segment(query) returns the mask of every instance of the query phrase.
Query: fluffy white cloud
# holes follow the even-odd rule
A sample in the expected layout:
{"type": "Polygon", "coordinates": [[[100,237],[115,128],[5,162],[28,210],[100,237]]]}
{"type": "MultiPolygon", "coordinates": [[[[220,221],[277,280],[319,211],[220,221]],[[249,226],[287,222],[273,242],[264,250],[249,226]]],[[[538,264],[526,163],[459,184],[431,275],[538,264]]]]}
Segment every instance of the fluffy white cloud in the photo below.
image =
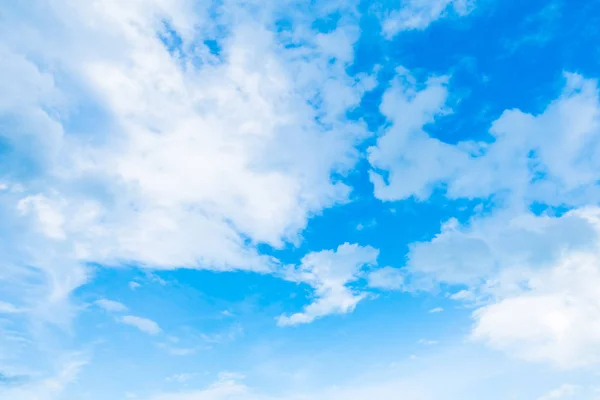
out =
{"type": "MultiPolygon", "coordinates": [[[[593,206],[598,200],[598,153],[600,149],[600,106],[597,81],[566,73],[566,84],[559,98],[551,102],[543,113],[534,116],[517,110],[506,111],[492,125],[493,143],[461,143],[456,146],[439,145],[427,147],[432,160],[443,160],[444,168],[419,168],[424,173],[415,180],[403,162],[388,163],[389,184],[383,185],[375,174],[376,196],[388,200],[411,196],[422,197],[433,185],[444,183],[448,196],[472,198],[499,195],[494,210],[473,217],[464,226],[455,220],[446,221],[441,232],[429,241],[411,245],[407,260],[411,288],[430,289],[441,283],[457,287],[452,299],[476,303],[481,307],[475,313],[474,338],[519,357],[535,361],[548,361],[562,367],[572,367],[599,363],[600,347],[597,339],[598,299],[593,288],[600,284],[598,208],[593,206]],[[527,209],[534,203],[574,209],[556,217],[551,212],[535,215],[527,209]],[[402,176],[408,183],[394,185],[394,177],[402,176]]],[[[389,155],[391,160],[402,160],[407,149],[401,147],[398,153],[389,155]]],[[[400,130],[396,121],[382,140],[400,130]]],[[[435,141],[421,133],[421,142],[435,141]]],[[[392,88],[389,95],[398,96],[398,89],[392,88]]],[[[373,152],[381,152],[386,147],[379,145],[373,152]]],[[[408,96],[399,94],[401,101],[408,96]]]]}
{"type": "Polygon", "coordinates": [[[371,247],[347,243],[339,246],[336,250],[327,250],[310,253],[303,258],[301,265],[288,271],[287,279],[300,283],[306,283],[314,289],[315,300],[301,312],[290,315],[284,315],[279,318],[278,324],[283,326],[309,323],[318,318],[330,314],[341,314],[353,311],[359,301],[365,298],[366,294],[352,289],[347,285],[357,280],[363,275],[363,267],[376,264],[379,251],[371,247]]]}
{"type": "Polygon", "coordinates": [[[426,28],[433,22],[450,14],[454,14],[458,16],[464,16],[470,13],[474,7],[475,0],[400,0],[400,9],[392,12],[383,19],[382,26],[383,32],[388,37],[392,37],[401,31],[412,30],[421,30],[426,28]]]}
{"type": "Polygon", "coordinates": [[[448,94],[447,85],[447,78],[431,78],[423,83],[419,82],[409,71],[403,68],[398,68],[396,77],[388,90],[384,94],[380,108],[382,113],[390,120],[391,125],[377,141],[376,145],[368,148],[368,159],[373,169],[370,173],[371,180],[375,187],[375,197],[384,200],[394,200],[405,199],[412,196],[423,199],[428,197],[434,185],[448,176],[463,162],[467,162],[467,155],[456,148],[429,136],[424,130],[425,125],[434,122],[435,118],[448,112],[445,105],[448,94]]]}
{"type": "Polygon", "coordinates": [[[151,335],[156,335],[162,332],[162,330],[156,322],[149,319],[136,316],[127,315],[120,318],[117,320],[120,322],[127,325],[133,326],[142,331],[151,335]]]}
{"type": "MultiPolygon", "coordinates": [[[[0,152],[0,312],[19,319],[15,335],[35,357],[12,356],[10,363],[31,364],[30,360],[56,357],[43,351],[44,335],[37,331],[47,321],[67,329],[78,309],[70,295],[89,280],[91,263],[108,266],[124,264],[156,268],[195,268],[273,272],[279,268],[279,262],[258,253],[258,244],[278,247],[300,241],[299,235],[310,217],[335,204],[347,201],[350,188],[339,180],[353,166],[358,155],[354,146],[369,134],[362,123],[347,120],[346,112],[359,104],[363,93],[375,84],[370,76],[350,77],[345,70],[353,61],[353,46],[359,35],[352,2],[329,2],[302,10],[295,1],[242,2],[227,0],[213,10],[211,3],[181,0],[62,2],[37,0],[26,5],[14,2],[3,8],[0,51],[0,141],[9,145],[0,152]],[[345,16],[328,33],[316,33],[312,24],[315,18],[326,16],[343,6],[345,16]],[[290,10],[291,30],[277,31],[275,20],[290,10]],[[205,41],[217,42],[218,55],[205,41]]],[[[161,329],[152,321],[128,315],[120,321],[154,335],[161,329]]],[[[103,301],[97,304],[109,311],[126,311],[115,303],[103,301]]],[[[188,354],[196,349],[170,349],[176,354],[188,354]]],[[[9,351],[16,348],[5,335],[9,351]]],[[[10,362],[2,356],[3,367],[10,362]]]]}
{"type": "Polygon", "coordinates": [[[517,110],[507,110],[491,125],[490,133],[494,136],[491,143],[467,141],[452,146],[428,135],[423,127],[448,111],[445,106],[447,91],[444,79],[431,78],[422,84],[406,71],[400,70],[399,76],[385,94],[380,110],[392,123],[375,145],[369,149],[369,161],[373,167],[371,178],[375,186],[375,195],[382,200],[400,200],[413,196],[420,199],[427,198],[433,187],[444,185],[450,198],[482,198],[505,192],[507,206],[522,208],[536,201],[544,204],[581,206],[593,203],[600,198],[596,183],[600,157],[600,104],[597,81],[566,72],[564,89],[559,98],[551,102],[542,114],[534,115],[517,110]]]}
{"type": "MultiPolygon", "coordinates": [[[[310,26],[314,17],[295,13],[291,32],[272,31],[274,16],[286,5],[267,1],[259,14],[233,1],[223,5],[228,11],[209,18],[207,4],[195,6],[184,0],[117,3],[111,0],[90,3],[70,2],[57,3],[41,0],[30,8],[15,4],[3,11],[4,31],[17,30],[24,34],[3,36],[0,88],[4,95],[0,105],[3,121],[12,125],[1,133],[11,142],[11,151],[3,155],[1,205],[3,280],[8,286],[31,285],[31,280],[21,281],[23,264],[36,268],[38,287],[14,290],[16,298],[25,293],[39,316],[59,316],[58,308],[65,310],[70,292],[88,279],[84,263],[92,262],[110,265],[125,263],[162,268],[246,269],[270,273],[278,262],[258,253],[255,245],[262,243],[277,247],[296,241],[309,217],[327,207],[346,201],[350,188],[335,178],[353,166],[357,155],[354,146],[367,134],[361,123],[346,120],[346,111],[358,105],[363,92],[374,85],[370,77],[349,77],[345,70],[353,58],[353,44],[358,36],[351,11],[332,32],[316,34],[310,26]],[[221,52],[214,55],[205,43],[206,39],[217,40],[221,52]]],[[[315,7],[316,16],[331,11],[315,7]]],[[[73,311],[63,311],[65,322],[73,311]]]]}
{"type": "MultiPolygon", "coordinates": [[[[391,366],[382,364],[380,359],[373,364],[364,365],[363,372],[340,381],[333,377],[338,371],[332,372],[331,376],[324,370],[322,384],[296,385],[286,380],[281,390],[270,391],[267,387],[262,390],[254,385],[250,378],[243,379],[225,375],[208,387],[162,394],[149,398],[152,400],[309,400],[362,400],[370,398],[384,400],[398,399],[398,393],[408,400],[477,400],[481,399],[502,400],[519,395],[523,398],[534,398],[522,393],[544,393],[550,389],[547,383],[521,374],[519,369],[513,364],[508,365],[492,355],[471,354],[462,347],[447,352],[441,349],[432,356],[424,356],[414,359],[407,357],[391,366]]],[[[273,379],[273,374],[269,374],[268,379],[273,379]]]]}
{"type": "Polygon", "coordinates": [[[494,348],[504,350],[530,361],[547,361],[566,368],[600,363],[600,296],[596,288],[600,282],[600,242],[598,246],[594,252],[568,253],[556,261],[556,265],[549,270],[537,271],[529,276],[527,282],[528,289],[519,294],[505,297],[476,311],[474,315],[476,322],[473,332],[473,339],[484,341],[494,348]]]}

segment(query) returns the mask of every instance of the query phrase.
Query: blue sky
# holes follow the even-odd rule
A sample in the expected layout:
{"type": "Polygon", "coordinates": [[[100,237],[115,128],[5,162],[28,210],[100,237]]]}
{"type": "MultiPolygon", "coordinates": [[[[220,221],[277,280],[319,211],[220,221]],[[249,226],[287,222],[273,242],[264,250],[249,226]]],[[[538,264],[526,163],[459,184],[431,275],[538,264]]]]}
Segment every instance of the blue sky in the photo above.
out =
{"type": "Polygon", "coordinates": [[[429,0],[331,1],[261,0],[100,0],[92,2],[38,0],[6,3],[0,13],[0,396],[13,400],[397,400],[506,400],[599,399],[600,329],[600,92],[600,5],[597,1],[429,0]]]}

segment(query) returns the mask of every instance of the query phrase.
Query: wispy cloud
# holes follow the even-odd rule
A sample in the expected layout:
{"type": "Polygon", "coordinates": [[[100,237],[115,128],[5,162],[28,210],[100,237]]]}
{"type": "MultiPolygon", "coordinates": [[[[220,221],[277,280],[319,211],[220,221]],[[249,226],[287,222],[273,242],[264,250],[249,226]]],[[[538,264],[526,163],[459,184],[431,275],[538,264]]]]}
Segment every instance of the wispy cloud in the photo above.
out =
{"type": "Polygon", "coordinates": [[[106,311],[111,312],[120,312],[127,311],[128,309],[125,305],[119,302],[111,300],[105,299],[100,299],[96,301],[95,300],[95,304],[102,308],[106,311]]]}
{"type": "Polygon", "coordinates": [[[151,335],[156,335],[162,332],[162,330],[157,323],[149,319],[135,316],[128,315],[120,318],[117,320],[121,323],[135,327],[141,331],[147,333],[151,335]]]}

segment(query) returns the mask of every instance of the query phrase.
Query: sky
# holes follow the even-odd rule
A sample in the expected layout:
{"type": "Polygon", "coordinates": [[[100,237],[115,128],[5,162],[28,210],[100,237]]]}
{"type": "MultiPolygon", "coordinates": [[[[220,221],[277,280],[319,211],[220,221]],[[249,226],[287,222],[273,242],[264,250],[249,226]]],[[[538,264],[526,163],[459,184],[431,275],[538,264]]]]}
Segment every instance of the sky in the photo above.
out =
{"type": "Polygon", "coordinates": [[[0,399],[25,400],[600,400],[600,2],[596,0],[68,0],[0,1],[0,399]]]}

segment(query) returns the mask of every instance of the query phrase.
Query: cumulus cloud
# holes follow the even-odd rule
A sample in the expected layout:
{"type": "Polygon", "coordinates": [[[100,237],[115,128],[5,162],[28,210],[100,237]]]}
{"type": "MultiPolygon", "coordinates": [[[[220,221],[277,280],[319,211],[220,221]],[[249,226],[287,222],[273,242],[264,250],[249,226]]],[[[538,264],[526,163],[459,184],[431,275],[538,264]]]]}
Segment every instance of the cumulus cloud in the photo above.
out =
{"type": "Polygon", "coordinates": [[[345,243],[336,249],[310,253],[303,258],[300,266],[290,269],[287,274],[287,279],[300,283],[304,283],[310,285],[314,291],[314,301],[301,312],[290,315],[283,315],[279,317],[278,324],[282,326],[295,325],[309,323],[316,319],[329,314],[343,314],[353,311],[357,304],[366,297],[366,293],[354,290],[347,285],[357,280],[363,275],[363,266],[376,265],[379,251],[371,247],[345,243]]]}
{"type": "Polygon", "coordinates": [[[474,315],[475,325],[472,336],[476,340],[482,341],[497,349],[503,350],[530,361],[547,361],[564,368],[583,366],[600,363],[600,311],[600,298],[596,289],[600,279],[600,246],[593,252],[566,254],[557,260],[553,268],[532,273],[527,282],[528,289],[518,294],[504,297],[477,310],[474,315]]]}
{"type": "Polygon", "coordinates": [[[406,261],[412,287],[429,290],[444,283],[457,288],[451,298],[482,306],[474,314],[475,324],[472,337],[493,347],[528,360],[550,362],[562,367],[573,367],[598,363],[600,355],[595,324],[597,299],[591,287],[600,283],[598,272],[598,212],[598,170],[596,153],[600,150],[600,106],[597,81],[566,73],[563,93],[539,115],[530,115],[518,110],[505,111],[490,127],[495,139],[490,143],[460,143],[455,146],[441,145],[433,153],[433,159],[444,160],[445,168],[419,169],[425,173],[415,181],[409,176],[407,185],[394,190],[393,177],[406,175],[405,162],[389,166],[390,183],[376,188],[376,195],[385,199],[397,199],[409,196],[421,197],[433,185],[445,184],[449,198],[475,198],[501,194],[493,211],[475,215],[464,225],[453,219],[443,224],[440,232],[429,241],[412,244],[406,261]],[[528,209],[536,203],[550,208],[548,212],[534,213],[528,209]],[[551,211],[560,205],[564,211],[551,211]]]}
{"type": "MultiPolygon", "coordinates": [[[[28,331],[49,321],[67,330],[78,310],[72,293],[90,280],[91,265],[107,267],[125,264],[156,269],[193,268],[227,271],[241,269],[264,273],[281,272],[278,261],[257,251],[262,244],[277,248],[300,242],[300,234],[311,217],[326,208],[348,201],[351,189],[341,179],[354,165],[358,156],[356,145],[369,135],[363,122],[349,120],[346,114],[360,103],[363,94],[376,84],[370,75],[350,76],[347,71],[354,58],[354,44],[360,35],[353,2],[325,2],[304,8],[294,1],[239,2],[227,0],[214,8],[212,3],[181,0],[66,2],[38,1],[27,6],[15,2],[3,8],[0,51],[0,126],[0,289],[3,295],[0,312],[35,322],[15,324],[18,335],[34,354],[43,334],[28,331]],[[312,22],[342,9],[344,15],[332,29],[318,33],[312,22]],[[278,30],[276,20],[289,11],[290,29],[278,30]]],[[[127,315],[119,320],[153,335],[161,331],[156,322],[127,315]]],[[[110,312],[125,312],[126,307],[104,299],[96,304],[110,312]]],[[[189,354],[196,349],[172,349],[179,354],[189,354]]],[[[139,289],[139,283],[130,282],[130,289],[139,289]]]]}
{"type": "Polygon", "coordinates": [[[438,351],[436,355],[403,360],[393,367],[383,366],[379,362],[374,365],[367,365],[363,372],[332,384],[330,379],[316,387],[312,385],[283,385],[282,389],[274,392],[264,391],[239,377],[222,374],[217,381],[203,388],[167,393],[151,396],[150,400],[307,400],[362,400],[370,398],[385,400],[397,399],[400,392],[403,397],[412,400],[437,400],[442,399],[459,400],[474,400],[478,399],[503,400],[509,398],[515,387],[528,387],[543,391],[547,383],[542,386],[516,373],[508,384],[496,384],[494,378],[498,377],[498,373],[502,363],[493,357],[481,359],[462,351],[453,351],[446,354],[438,351]],[[432,381],[440,384],[431,385],[432,381]]]}
{"type": "Polygon", "coordinates": [[[456,148],[429,136],[424,130],[424,126],[434,122],[436,118],[447,113],[446,101],[448,96],[447,77],[428,78],[425,82],[419,82],[406,68],[398,68],[396,77],[384,95],[380,107],[382,114],[390,120],[391,124],[378,139],[375,145],[368,149],[368,160],[372,167],[370,178],[375,188],[375,196],[382,200],[401,200],[412,196],[423,199],[428,197],[435,184],[444,179],[466,159],[466,155],[456,148]]]}
{"type": "Polygon", "coordinates": [[[421,83],[405,70],[400,70],[399,76],[385,94],[381,106],[382,113],[391,121],[391,125],[378,140],[377,144],[369,149],[369,161],[373,168],[371,175],[377,197],[385,201],[399,200],[414,197],[420,199],[427,198],[433,188],[445,186],[448,198],[483,198],[503,192],[509,198],[504,201],[515,207],[524,207],[536,202],[553,206],[565,205],[581,206],[593,203],[599,196],[596,180],[600,134],[600,110],[597,81],[566,72],[563,92],[540,115],[533,115],[517,110],[506,110],[489,128],[494,140],[488,142],[467,141],[450,145],[428,135],[423,127],[446,113],[447,86],[442,78],[433,78],[421,83]]]}
{"type": "Polygon", "coordinates": [[[147,333],[151,335],[156,335],[162,332],[162,330],[159,325],[155,322],[149,319],[131,315],[127,315],[120,318],[117,320],[121,323],[135,327],[141,331],[147,333]]]}
{"type": "Polygon", "coordinates": [[[126,6],[108,0],[98,3],[62,3],[58,5],[42,1],[30,10],[15,5],[3,14],[3,24],[18,26],[28,35],[8,38],[2,47],[4,66],[19,74],[3,74],[4,114],[21,124],[8,132],[15,145],[4,166],[13,169],[7,184],[19,184],[23,190],[5,197],[5,210],[18,210],[9,220],[23,228],[21,241],[36,244],[15,255],[20,263],[38,267],[45,275],[55,274],[63,296],[86,279],[81,263],[93,261],[107,265],[129,262],[160,268],[180,267],[271,271],[275,262],[255,251],[257,242],[277,247],[295,239],[309,217],[326,207],[346,200],[350,189],[333,176],[347,171],[356,161],[354,145],[366,135],[362,124],[346,120],[346,111],[356,106],[371,84],[368,77],[351,78],[344,70],[353,58],[352,46],[358,35],[355,27],[343,21],[332,32],[315,34],[309,26],[312,19],[296,18],[294,31],[284,34],[270,30],[271,13],[277,12],[277,4],[268,3],[260,16],[232,2],[222,21],[207,21],[201,7],[194,12],[187,1],[128,2],[126,6]],[[36,257],[47,246],[53,246],[60,264],[66,265],[58,277],[55,267],[38,265],[36,257]],[[225,36],[213,27],[216,23],[232,24],[228,16],[239,15],[225,36]],[[203,41],[216,36],[221,52],[214,55],[203,41]],[[81,129],[77,118],[97,118],[101,123],[81,129]],[[165,37],[176,36],[182,43],[175,49],[165,37]],[[38,46],[28,38],[45,36],[45,46],[38,46]],[[15,171],[25,161],[32,165],[25,171],[15,171]],[[51,59],[55,69],[43,68],[51,59]]]}

